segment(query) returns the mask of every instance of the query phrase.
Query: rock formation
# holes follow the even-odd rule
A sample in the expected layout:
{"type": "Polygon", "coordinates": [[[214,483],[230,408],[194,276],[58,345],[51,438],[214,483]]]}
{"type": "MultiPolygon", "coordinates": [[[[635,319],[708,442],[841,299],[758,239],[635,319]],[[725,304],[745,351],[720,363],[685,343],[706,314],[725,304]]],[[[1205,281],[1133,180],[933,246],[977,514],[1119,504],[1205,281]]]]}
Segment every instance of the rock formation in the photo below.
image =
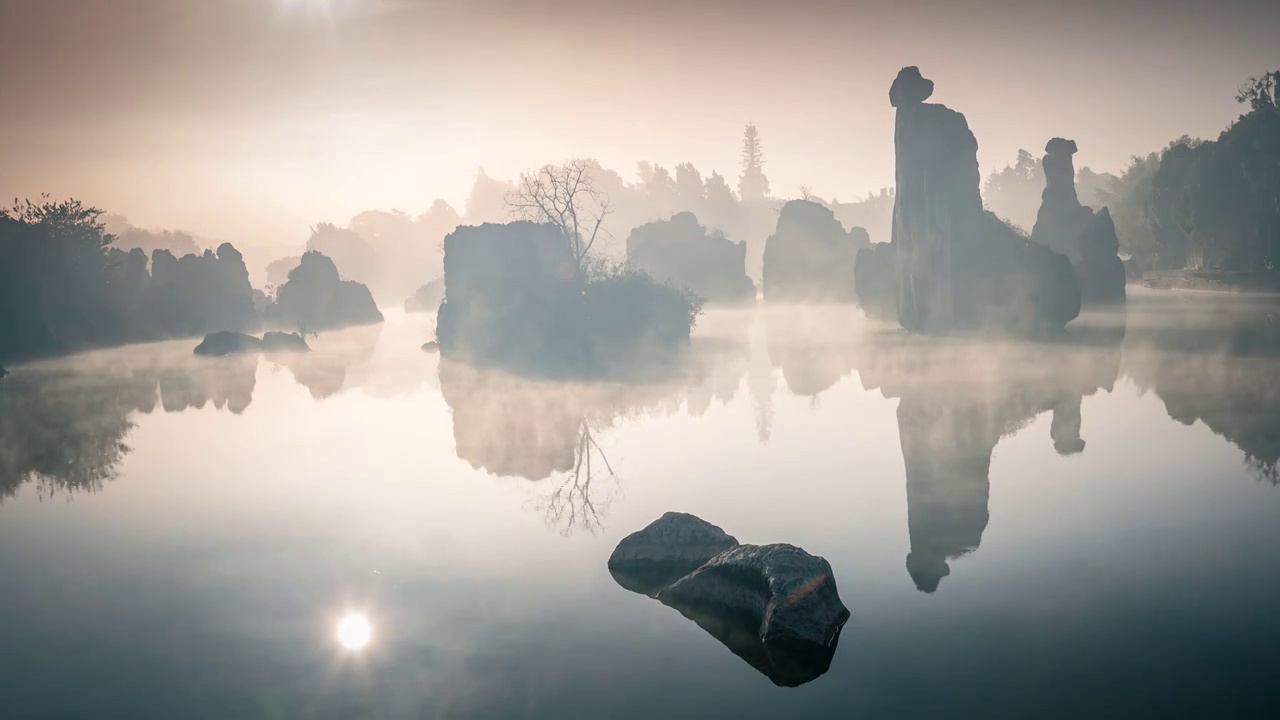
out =
{"type": "Polygon", "coordinates": [[[1030,242],[982,207],[976,141],[963,115],[942,105],[923,102],[933,93],[933,82],[922,77],[915,66],[901,70],[890,89],[890,102],[897,110],[895,124],[896,187],[892,240],[896,257],[899,323],[912,332],[943,333],[958,329],[992,328],[1017,333],[1035,333],[1058,330],[1079,314],[1079,290],[1068,260],[1030,242]]]}
{"type": "Polygon", "coordinates": [[[404,305],[405,312],[409,313],[420,312],[436,312],[444,298],[444,279],[440,277],[420,286],[413,296],[405,300],[404,305]]]}
{"type": "Polygon", "coordinates": [[[444,239],[445,299],[438,309],[437,336],[443,354],[480,360],[500,358],[555,356],[556,346],[570,333],[571,320],[565,310],[583,290],[575,260],[560,232],[553,225],[522,222],[459,227],[444,239]]]}
{"type": "Polygon", "coordinates": [[[223,356],[242,353],[259,352],[262,348],[261,340],[255,337],[240,333],[225,331],[220,331],[206,335],[202,342],[194,350],[194,354],[201,356],[223,356]]]}
{"type": "Polygon", "coordinates": [[[268,353],[310,352],[310,348],[300,334],[271,331],[264,334],[261,340],[262,350],[268,353]]]}
{"type": "Polygon", "coordinates": [[[692,572],[723,552],[739,545],[737,539],[727,534],[719,527],[686,513],[668,512],[648,526],[627,536],[617,546],[607,562],[611,573],[621,587],[641,594],[654,595],[692,572]]]}
{"type": "Polygon", "coordinates": [[[622,541],[609,559],[609,570],[624,588],[647,594],[689,618],[778,685],[793,687],[809,682],[827,671],[849,612],[841,602],[829,562],[788,544],[757,545],[741,544],[718,527],[689,514],[670,513],[622,541]]]}
{"type": "Polygon", "coordinates": [[[475,363],[507,367],[529,375],[577,375],[611,373],[624,366],[647,363],[688,342],[692,322],[700,308],[684,291],[654,281],[645,273],[607,268],[588,277],[556,225],[515,222],[458,227],[444,241],[445,299],[438,312],[436,333],[442,355],[475,363]]]}
{"type": "Polygon", "coordinates": [[[898,293],[896,257],[893,244],[885,242],[876,244],[858,251],[854,275],[856,292],[859,304],[868,318],[897,322],[898,318],[898,293]]]}
{"type": "Polygon", "coordinates": [[[383,318],[368,288],[360,283],[341,279],[333,261],[318,251],[308,251],[303,255],[299,265],[290,272],[288,281],[278,288],[276,300],[267,310],[268,322],[279,327],[298,328],[305,332],[324,330],[382,322],[383,318]]]}
{"type": "Polygon", "coordinates": [[[1125,301],[1125,269],[1118,255],[1119,248],[1114,224],[1106,207],[1097,212],[1079,202],[1076,191],[1072,156],[1078,149],[1074,141],[1054,137],[1048,142],[1042,163],[1046,180],[1042,201],[1030,239],[1069,258],[1077,275],[1082,304],[1103,304],[1125,301]]]}
{"type": "Polygon", "coordinates": [[[863,228],[855,227],[846,232],[829,208],[809,200],[793,200],[786,203],[780,212],[775,232],[766,241],[763,263],[763,286],[765,299],[770,302],[854,303],[858,300],[854,283],[855,267],[859,250],[870,246],[869,236],[863,228]]]}
{"type": "Polygon", "coordinates": [[[686,289],[710,303],[747,304],[754,302],[756,291],[753,283],[746,273],[746,243],[731,241],[718,231],[708,232],[689,211],[674,214],[669,220],[651,222],[633,229],[627,240],[626,249],[627,259],[633,266],[648,273],[656,280],[686,289]]]}

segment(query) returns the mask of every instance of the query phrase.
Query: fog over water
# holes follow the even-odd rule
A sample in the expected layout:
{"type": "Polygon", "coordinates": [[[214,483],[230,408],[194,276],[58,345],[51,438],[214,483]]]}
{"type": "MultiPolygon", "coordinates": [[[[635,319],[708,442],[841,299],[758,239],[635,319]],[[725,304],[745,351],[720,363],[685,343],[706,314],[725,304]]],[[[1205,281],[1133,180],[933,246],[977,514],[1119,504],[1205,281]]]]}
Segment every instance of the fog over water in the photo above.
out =
{"type": "Polygon", "coordinates": [[[1260,572],[1277,545],[1277,339],[1270,301],[1138,292],[1126,312],[1090,312],[1052,343],[954,338],[927,341],[833,308],[712,311],[700,322],[687,359],[663,377],[592,382],[530,380],[460,365],[416,349],[431,320],[393,313],[384,326],[323,333],[304,362],[191,358],[188,341],[102,351],[24,366],[0,386],[5,498],[0,504],[0,574],[13,579],[0,603],[6,703],[24,717],[83,717],[105,707],[134,716],[269,717],[278,710],[321,717],[688,717],[865,712],[910,716],[1017,711],[1071,717],[1100,710],[1246,716],[1272,704],[1277,577],[1260,572]],[[777,688],[691,621],[614,583],[604,562],[618,540],[671,509],[694,513],[751,542],[789,542],[829,560],[851,615],[829,671],[798,689],[777,688]],[[333,629],[352,611],[368,618],[374,638],[355,656],[334,640],[333,629]]]}

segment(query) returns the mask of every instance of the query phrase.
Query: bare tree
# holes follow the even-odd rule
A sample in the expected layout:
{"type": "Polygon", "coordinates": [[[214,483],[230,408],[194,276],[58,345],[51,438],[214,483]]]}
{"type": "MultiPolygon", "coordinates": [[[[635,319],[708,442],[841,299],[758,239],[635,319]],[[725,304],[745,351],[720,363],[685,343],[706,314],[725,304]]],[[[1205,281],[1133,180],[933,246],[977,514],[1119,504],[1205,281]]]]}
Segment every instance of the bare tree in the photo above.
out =
{"type": "Polygon", "coordinates": [[[605,219],[614,209],[607,194],[595,188],[588,163],[583,160],[575,160],[560,166],[546,165],[536,171],[522,174],[514,190],[505,197],[512,218],[554,224],[563,236],[579,268],[599,237],[608,235],[602,228],[605,219]]]}
{"type": "Polygon", "coordinates": [[[602,522],[619,486],[617,476],[604,453],[593,437],[588,423],[584,421],[576,450],[575,464],[573,470],[565,474],[543,499],[540,504],[549,526],[559,528],[562,534],[568,535],[581,528],[593,534],[602,527],[602,522]],[[592,454],[598,454],[612,486],[598,484],[596,474],[600,467],[593,468],[592,454]]]}

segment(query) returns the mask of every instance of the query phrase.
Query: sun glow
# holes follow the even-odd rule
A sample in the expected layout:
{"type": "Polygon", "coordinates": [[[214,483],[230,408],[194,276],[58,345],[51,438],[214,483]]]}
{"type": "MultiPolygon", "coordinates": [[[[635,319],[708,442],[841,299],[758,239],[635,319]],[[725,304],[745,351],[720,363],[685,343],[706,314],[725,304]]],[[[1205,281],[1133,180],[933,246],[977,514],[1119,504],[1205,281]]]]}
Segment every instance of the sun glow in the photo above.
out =
{"type": "Polygon", "coordinates": [[[352,612],[345,615],[337,625],[337,638],[340,644],[347,650],[356,651],[363,649],[372,640],[372,627],[368,619],[364,614],[352,612]]]}

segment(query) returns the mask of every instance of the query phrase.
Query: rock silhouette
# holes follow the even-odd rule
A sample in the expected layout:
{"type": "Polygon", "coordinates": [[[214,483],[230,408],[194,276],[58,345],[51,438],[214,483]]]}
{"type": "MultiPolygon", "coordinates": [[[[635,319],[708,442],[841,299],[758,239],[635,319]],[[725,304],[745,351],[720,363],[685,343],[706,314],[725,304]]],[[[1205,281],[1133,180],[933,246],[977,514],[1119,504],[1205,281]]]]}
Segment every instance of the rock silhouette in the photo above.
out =
{"type": "Polygon", "coordinates": [[[442,355],[479,364],[505,367],[530,375],[571,376],[607,374],[658,360],[682,346],[687,347],[691,326],[701,306],[681,290],[654,282],[648,275],[623,268],[606,268],[584,272],[559,227],[522,221],[460,227],[444,239],[445,299],[437,313],[437,337],[442,355]]]}
{"type": "Polygon", "coordinates": [[[438,278],[420,286],[413,296],[405,300],[404,305],[405,311],[410,313],[419,312],[437,312],[440,305],[444,298],[444,278],[438,278]]]}
{"type": "Polygon", "coordinates": [[[303,338],[298,333],[286,333],[274,331],[265,332],[261,341],[262,350],[267,353],[310,352],[311,349],[303,338]]]}
{"type": "Polygon", "coordinates": [[[1075,175],[1072,158],[1077,149],[1075,141],[1053,138],[1048,142],[1042,163],[1046,181],[1041,204],[1031,236],[1031,240],[1067,257],[1075,270],[1080,289],[1081,301],[1085,304],[1103,304],[1125,301],[1125,274],[1123,264],[1118,255],[1119,245],[1114,224],[1107,207],[1095,212],[1079,202],[1075,186],[1075,175]]]}
{"type": "Polygon", "coordinates": [[[690,619],[779,686],[795,687],[811,681],[827,671],[849,613],[840,599],[829,562],[788,544],[755,545],[740,544],[720,528],[686,513],[666,513],[658,520],[621,541],[609,560],[609,571],[624,588],[651,596],[690,619]],[[693,566],[686,574],[677,576],[681,570],[693,566]]]}
{"type": "Polygon", "coordinates": [[[206,356],[222,356],[242,353],[259,352],[262,348],[262,341],[255,337],[245,334],[226,331],[220,331],[207,335],[199,345],[193,351],[195,355],[206,356]]]}
{"type": "Polygon", "coordinates": [[[360,283],[342,279],[333,261],[318,251],[307,251],[302,257],[298,266],[289,272],[289,280],[278,288],[276,300],[267,310],[268,322],[280,327],[297,328],[309,332],[382,322],[383,318],[368,288],[360,283]]]}
{"type": "Polygon", "coordinates": [[[890,103],[897,109],[895,124],[896,188],[892,240],[896,256],[899,323],[910,332],[945,333],[953,330],[987,328],[1023,334],[1041,333],[1059,329],[1079,314],[1079,290],[1069,260],[1029,241],[983,208],[977,159],[977,142],[963,115],[940,104],[923,103],[933,92],[933,82],[922,77],[915,66],[901,70],[890,89],[890,103]]]}
{"type": "Polygon", "coordinates": [[[668,220],[651,222],[633,229],[626,242],[627,261],[660,282],[666,282],[686,289],[710,303],[729,304],[745,304],[754,302],[756,293],[754,284],[746,273],[746,243],[731,241],[718,231],[708,232],[691,212],[679,212],[668,220]]]}
{"type": "Polygon", "coordinates": [[[867,317],[871,319],[898,322],[898,281],[894,246],[888,242],[874,244],[858,251],[854,275],[856,292],[859,304],[863,309],[867,317]]]}
{"type": "Polygon", "coordinates": [[[805,200],[791,200],[784,205],[779,215],[775,231],[766,241],[763,263],[763,286],[765,299],[770,302],[856,303],[858,299],[855,289],[855,268],[859,251],[870,246],[869,236],[863,228],[855,227],[847,232],[830,209],[816,202],[805,200]]]}

